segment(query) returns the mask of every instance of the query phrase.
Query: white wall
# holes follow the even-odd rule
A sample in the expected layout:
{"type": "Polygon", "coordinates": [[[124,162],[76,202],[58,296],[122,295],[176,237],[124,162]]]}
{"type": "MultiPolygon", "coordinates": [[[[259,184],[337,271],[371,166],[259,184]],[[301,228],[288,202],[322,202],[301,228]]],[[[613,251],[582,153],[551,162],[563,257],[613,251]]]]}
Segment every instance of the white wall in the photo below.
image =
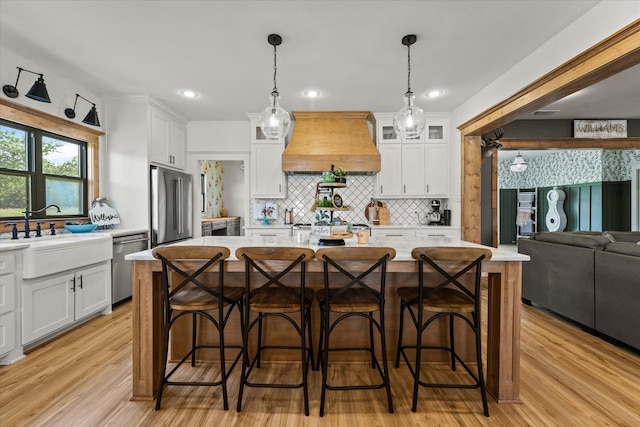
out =
{"type": "Polygon", "coordinates": [[[198,152],[202,153],[207,152],[226,153],[230,152],[243,153],[250,153],[250,128],[248,119],[245,121],[200,121],[189,122],[187,126],[187,152],[192,153],[198,152]]]}
{"type": "MultiPolygon", "coordinates": [[[[640,8],[637,1],[613,0],[601,2],[567,27],[501,76],[453,111],[451,123],[452,147],[451,182],[452,224],[460,224],[461,155],[460,148],[460,133],[456,127],[517,92],[530,83],[546,74],[611,35],[640,17],[640,8]]],[[[468,72],[473,72],[471,65],[468,72]]]]}
{"type": "MultiPolygon", "coordinates": [[[[0,96],[13,102],[69,120],[64,113],[65,108],[73,108],[76,93],[81,95],[95,103],[102,127],[87,127],[93,129],[104,130],[105,122],[103,114],[102,99],[86,87],[81,86],[54,72],[52,68],[37,62],[27,59],[12,51],[0,46],[0,79],[1,85],[15,85],[19,67],[42,74],[52,103],[45,103],[33,100],[25,96],[39,76],[22,71],[17,87],[20,95],[16,98],[9,98],[0,90],[0,96]]],[[[82,120],[90,110],[91,104],[79,99],[76,108],[76,118],[71,120],[82,125],[82,120]]],[[[99,197],[105,191],[107,179],[101,167],[100,172],[100,192],[99,197]]],[[[103,138],[100,138],[100,159],[104,158],[106,154],[103,138]]]]}

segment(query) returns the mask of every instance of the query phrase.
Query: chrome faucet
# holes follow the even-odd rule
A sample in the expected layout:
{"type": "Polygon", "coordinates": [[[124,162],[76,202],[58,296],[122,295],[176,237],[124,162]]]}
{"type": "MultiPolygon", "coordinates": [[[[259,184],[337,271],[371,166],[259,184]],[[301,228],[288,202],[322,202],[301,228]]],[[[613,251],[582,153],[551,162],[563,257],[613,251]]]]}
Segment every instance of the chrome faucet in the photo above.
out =
{"type": "Polygon", "coordinates": [[[51,204],[47,206],[38,210],[32,211],[26,210],[22,212],[25,214],[24,238],[30,238],[30,234],[29,215],[35,213],[39,213],[47,210],[48,209],[53,207],[56,208],[58,213],[60,213],[61,212],[60,207],[54,204],[51,204]]]}

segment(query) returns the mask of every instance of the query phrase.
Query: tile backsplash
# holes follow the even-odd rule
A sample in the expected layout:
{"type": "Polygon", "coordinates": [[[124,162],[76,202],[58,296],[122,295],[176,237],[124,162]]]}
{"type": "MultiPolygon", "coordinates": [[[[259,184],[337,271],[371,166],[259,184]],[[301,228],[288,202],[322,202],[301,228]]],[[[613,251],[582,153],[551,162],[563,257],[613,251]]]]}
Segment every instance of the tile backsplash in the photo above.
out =
{"type": "MultiPolygon", "coordinates": [[[[293,223],[312,223],[314,215],[310,210],[314,200],[316,185],[320,180],[320,175],[289,175],[287,179],[288,190],[286,199],[251,199],[251,205],[258,203],[275,203],[278,207],[278,217],[273,225],[280,225],[284,224],[285,209],[293,209],[293,223]]],[[[375,183],[375,176],[356,175],[347,177],[347,187],[335,190],[341,196],[345,205],[351,206],[351,211],[339,212],[338,216],[349,223],[367,223],[365,215],[365,209],[373,195],[373,191],[375,183]]],[[[418,214],[422,221],[430,210],[431,199],[376,199],[387,204],[390,212],[392,224],[415,224],[419,222],[418,214]]],[[[448,199],[441,199],[441,209],[447,209],[448,199]]],[[[251,225],[259,225],[258,221],[251,219],[251,225]]],[[[252,218],[250,214],[246,218],[252,218]]]]}

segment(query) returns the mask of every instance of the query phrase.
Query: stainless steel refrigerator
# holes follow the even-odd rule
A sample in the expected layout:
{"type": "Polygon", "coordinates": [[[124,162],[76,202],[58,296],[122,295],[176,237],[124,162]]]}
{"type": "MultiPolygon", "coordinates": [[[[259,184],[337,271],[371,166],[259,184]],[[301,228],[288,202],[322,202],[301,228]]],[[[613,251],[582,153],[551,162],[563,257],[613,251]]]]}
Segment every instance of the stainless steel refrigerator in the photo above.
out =
{"type": "Polygon", "coordinates": [[[151,228],[151,247],[186,239],[192,238],[192,214],[193,210],[192,195],[192,176],[184,173],[155,166],[151,166],[150,178],[151,188],[150,194],[151,228]]]}

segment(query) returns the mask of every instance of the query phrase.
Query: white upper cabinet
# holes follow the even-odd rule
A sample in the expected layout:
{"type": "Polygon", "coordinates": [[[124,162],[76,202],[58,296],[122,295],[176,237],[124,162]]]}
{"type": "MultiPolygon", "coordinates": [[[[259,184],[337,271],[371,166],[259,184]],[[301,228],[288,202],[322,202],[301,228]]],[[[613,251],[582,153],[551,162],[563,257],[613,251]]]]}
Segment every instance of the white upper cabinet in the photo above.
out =
{"type": "Polygon", "coordinates": [[[428,115],[425,130],[419,138],[413,139],[403,139],[397,135],[393,127],[393,113],[375,113],[376,121],[376,137],[379,150],[381,154],[381,169],[376,178],[375,196],[382,198],[412,198],[435,197],[444,198],[449,196],[449,119],[440,115],[428,115]]]}
{"type": "Polygon", "coordinates": [[[282,156],[285,146],[285,139],[267,139],[260,128],[258,115],[249,115],[251,122],[250,128],[251,132],[251,198],[258,199],[281,199],[286,198],[286,177],[282,170],[282,156]]]}
{"type": "Polygon", "coordinates": [[[166,111],[150,104],[149,113],[150,145],[150,160],[155,163],[180,169],[184,169],[185,153],[186,125],[166,111]]]}

